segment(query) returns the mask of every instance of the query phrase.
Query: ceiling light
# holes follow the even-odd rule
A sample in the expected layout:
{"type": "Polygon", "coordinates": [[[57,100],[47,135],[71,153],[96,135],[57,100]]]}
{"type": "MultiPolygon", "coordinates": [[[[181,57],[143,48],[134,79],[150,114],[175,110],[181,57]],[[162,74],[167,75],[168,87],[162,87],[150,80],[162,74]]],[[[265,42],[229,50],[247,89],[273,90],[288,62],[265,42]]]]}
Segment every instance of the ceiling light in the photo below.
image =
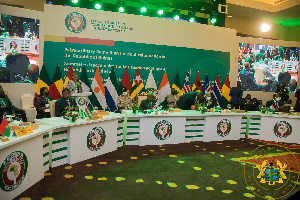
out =
{"type": "Polygon", "coordinates": [[[268,32],[270,30],[271,26],[271,25],[263,23],[261,26],[261,32],[268,32]]]}

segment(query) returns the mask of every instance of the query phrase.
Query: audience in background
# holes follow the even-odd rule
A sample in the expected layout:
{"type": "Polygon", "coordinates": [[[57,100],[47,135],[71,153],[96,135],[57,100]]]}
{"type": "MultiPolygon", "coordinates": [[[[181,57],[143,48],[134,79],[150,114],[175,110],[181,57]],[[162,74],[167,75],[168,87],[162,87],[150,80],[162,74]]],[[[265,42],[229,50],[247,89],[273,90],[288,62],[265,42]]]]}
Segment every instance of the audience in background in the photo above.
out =
{"type": "Polygon", "coordinates": [[[50,95],[49,97],[49,92],[47,87],[43,87],[41,88],[40,89],[40,94],[36,99],[36,105],[37,115],[37,119],[46,118],[50,118],[50,110],[49,101],[53,100],[52,99],[50,95]],[[49,110],[46,112],[47,108],[49,110]]]}

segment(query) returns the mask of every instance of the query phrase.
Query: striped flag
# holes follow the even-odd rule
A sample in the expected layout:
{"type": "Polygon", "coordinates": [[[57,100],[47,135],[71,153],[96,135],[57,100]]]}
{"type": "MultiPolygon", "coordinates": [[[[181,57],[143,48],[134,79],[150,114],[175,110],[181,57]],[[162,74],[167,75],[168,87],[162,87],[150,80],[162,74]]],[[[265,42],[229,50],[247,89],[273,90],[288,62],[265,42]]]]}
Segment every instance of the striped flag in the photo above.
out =
{"type": "Polygon", "coordinates": [[[3,119],[1,119],[0,128],[0,135],[4,135],[5,131],[7,127],[7,121],[5,117],[4,118],[2,114],[1,118],[3,119]]]}
{"type": "Polygon", "coordinates": [[[219,74],[218,74],[214,85],[212,89],[212,96],[213,104],[216,105],[220,106],[221,108],[223,107],[222,100],[222,94],[220,81],[219,76],[219,74]]]}
{"type": "Polygon", "coordinates": [[[209,92],[211,91],[211,87],[209,81],[208,75],[206,71],[206,74],[204,86],[204,90],[203,91],[204,93],[209,92]]]}
{"type": "Polygon", "coordinates": [[[230,90],[231,90],[229,78],[228,73],[227,76],[222,88],[222,95],[223,105],[223,109],[227,108],[227,106],[230,102],[231,98],[231,96],[229,96],[230,90]]]}
{"type": "MultiPolygon", "coordinates": [[[[91,85],[87,75],[86,68],[86,67],[84,64],[82,71],[80,75],[80,78],[79,82],[81,83],[83,93],[84,92],[90,92],[91,90],[91,85]]],[[[88,97],[89,101],[93,106],[97,106],[99,109],[101,105],[100,104],[94,92],[91,92],[93,93],[89,96],[88,97]]],[[[92,109],[92,107],[90,104],[90,109],[92,109]]],[[[104,89],[104,86],[103,87],[104,89]]]]}
{"type": "MultiPolygon", "coordinates": [[[[105,88],[103,84],[99,69],[99,66],[97,66],[95,74],[93,79],[92,82],[91,86],[93,93],[96,97],[98,103],[98,105],[99,103],[104,111],[107,107],[107,105],[105,95],[105,88]]],[[[91,102],[95,107],[97,104],[94,99],[91,99],[91,102]]]]}
{"type": "Polygon", "coordinates": [[[190,78],[188,70],[187,72],[183,86],[183,90],[182,88],[184,94],[190,92],[191,92],[190,78]]]}
{"type": "Polygon", "coordinates": [[[131,84],[128,71],[126,68],[122,78],[121,83],[122,87],[121,90],[124,86],[127,90],[128,95],[131,95],[131,84]]]}
{"type": "Polygon", "coordinates": [[[116,77],[114,69],[114,67],[113,67],[109,77],[108,78],[105,85],[105,96],[107,105],[110,111],[113,112],[116,110],[117,110],[117,104],[118,94],[117,90],[118,86],[116,77]]]}
{"type": "Polygon", "coordinates": [[[168,79],[166,69],[164,73],[164,74],[160,83],[160,85],[158,91],[158,95],[159,99],[158,97],[159,104],[160,104],[165,101],[165,99],[171,92],[169,81],[168,79]]]}
{"type": "Polygon", "coordinates": [[[140,74],[139,69],[138,67],[135,77],[135,78],[133,82],[132,87],[131,100],[132,100],[141,92],[144,87],[143,81],[140,74]]]}
{"type": "Polygon", "coordinates": [[[200,90],[202,93],[202,87],[200,78],[199,71],[198,72],[198,73],[192,88],[192,91],[195,92],[198,90],[200,90]]]}
{"type": "Polygon", "coordinates": [[[148,77],[145,87],[146,89],[150,88],[154,88],[156,91],[157,89],[156,83],[154,77],[152,73],[152,70],[151,70],[148,77]]]}
{"type": "Polygon", "coordinates": [[[183,94],[183,93],[180,80],[179,75],[177,70],[176,69],[176,73],[173,84],[172,83],[172,88],[173,88],[177,91],[177,95],[179,96],[182,96],[183,94]]]}
{"type": "Polygon", "coordinates": [[[65,79],[64,86],[68,83],[69,80],[72,80],[72,76],[74,72],[72,65],[72,63],[69,69],[68,73],[65,79]]]}
{"type": "Polygon", "coordinates": [[[62,95],[62,91],[64,87],[64,85],[61,74],[59,67],[59,63],[57,63],[57,65],[52,81],[52,83],[49,88],[49,93],[53,100],[58,100],[62,95]]]}
{"type": "Polygon", "coordinates": [[[44,63],[40,72],[36,85],[35,92],[35,98],[37,98],[40,94],[40,88],[45,87],[49,88],[49,87],[51,84],[46,68],[44,63]]]}

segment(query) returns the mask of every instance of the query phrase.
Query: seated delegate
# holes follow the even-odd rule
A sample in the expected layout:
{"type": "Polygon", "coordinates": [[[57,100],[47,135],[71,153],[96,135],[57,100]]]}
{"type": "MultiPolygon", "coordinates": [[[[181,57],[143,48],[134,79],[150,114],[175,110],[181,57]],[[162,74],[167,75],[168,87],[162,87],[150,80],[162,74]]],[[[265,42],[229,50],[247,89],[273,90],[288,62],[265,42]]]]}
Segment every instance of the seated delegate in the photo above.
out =
{"type": "Polygon", "coordinates": [[[69,89],[65,88],[62,91],[62,97],[58,100],[56,101],[55,106],[55,113],[56,117],[59,117],[64,116],[64,112],[66,109],[67,108],[71,106],[76,107],[76,103],[75,99],[71,98],[71,93],[69,89]]]}
{"type": "Polygon", "coordinates": [[[40,89],[40,94],[36,99],[36,105],[37,115],[37,119],[46,118],[50,118],[50,112],[45,112],[45,110],[50,108],[49,103],[52,99],[50,95],[49,97],[49,92],[47,87],[43,87],[41,88],[40,89]]]}
{"type": "Polygon", "coordinates": [[[5,93],[1,85],[0,86],[0,105],[3,109],[5,115],[10,115],[15,116],[15,114],[20,115],[22,119],[23,122],[27,122],[27,119],[25,111],[21,109],[15,108],[12,104],[10,100],[6,94],[5,93]]]}

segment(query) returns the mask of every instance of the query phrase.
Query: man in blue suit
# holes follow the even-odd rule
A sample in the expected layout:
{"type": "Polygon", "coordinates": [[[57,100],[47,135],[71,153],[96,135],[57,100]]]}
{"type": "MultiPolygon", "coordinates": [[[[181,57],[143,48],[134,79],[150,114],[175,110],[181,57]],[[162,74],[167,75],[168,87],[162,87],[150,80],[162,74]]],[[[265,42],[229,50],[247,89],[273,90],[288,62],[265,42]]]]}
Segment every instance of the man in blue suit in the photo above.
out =
{"type": "Polygon", "coordinates": [[[62,91],[62,97],[58,100],[56,101],[55,106],[55,113],[56,117],[59,117],[64,116],[64,115],[63,111],[70,106],[76,107],[77,105],[75,99],[71,98],[71,93],[69,89],[65,88],[62,91]]]}
{"type": "Polygon", "coordinates": [[[241,82],[237,82],[237,87],[232,87],[230,91],[229,96],[231,96],[230,105],[231,103],[231,108],[239,109],[238,108],[238,103],[241,99],[243,95],[243,90],[241,88],[241,82]]]}

